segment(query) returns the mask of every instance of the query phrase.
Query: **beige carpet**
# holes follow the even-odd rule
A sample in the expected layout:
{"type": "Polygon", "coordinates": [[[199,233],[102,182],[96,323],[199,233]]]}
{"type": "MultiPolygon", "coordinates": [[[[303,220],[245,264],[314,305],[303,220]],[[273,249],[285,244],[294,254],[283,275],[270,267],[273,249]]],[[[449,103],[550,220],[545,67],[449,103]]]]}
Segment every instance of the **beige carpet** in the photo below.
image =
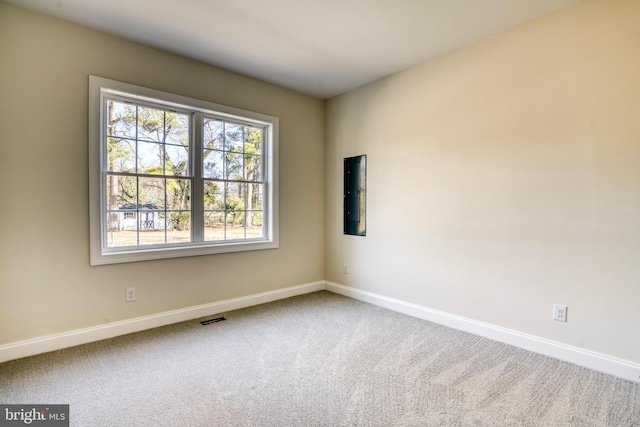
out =
{"type": "Polygon", "coordinates": [[[640,385],[326,292],[320,292],[223,314],[228,320],[203,326],[193,321],[0,364],[0,403],[70,403],[71,426],[505,426],[640,426],[640,385]]]}

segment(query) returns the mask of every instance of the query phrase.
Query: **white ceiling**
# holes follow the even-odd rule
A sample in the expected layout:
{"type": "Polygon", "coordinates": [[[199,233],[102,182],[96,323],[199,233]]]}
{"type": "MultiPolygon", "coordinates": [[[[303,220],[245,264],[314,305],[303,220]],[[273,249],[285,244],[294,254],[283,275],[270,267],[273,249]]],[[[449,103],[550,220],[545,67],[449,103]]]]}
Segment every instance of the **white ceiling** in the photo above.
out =
{"type": "Polygon", "coordinates": [[[4,0],[10,3],[60,18],[250,76],[323,99],[329,98],[409,67],[573,3],[578,0],[250,0],[4,0]]]}

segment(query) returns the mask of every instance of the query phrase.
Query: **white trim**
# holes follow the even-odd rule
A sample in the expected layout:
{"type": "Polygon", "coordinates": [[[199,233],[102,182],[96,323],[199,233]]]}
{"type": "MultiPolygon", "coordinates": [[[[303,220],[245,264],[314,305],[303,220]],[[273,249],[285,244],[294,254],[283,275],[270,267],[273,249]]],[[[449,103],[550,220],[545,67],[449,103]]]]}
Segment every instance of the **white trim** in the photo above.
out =
{"type": "MultiPolygon", "coordinates": [[[[89,146],[89,184],[90,266],[111,264],[237,252],[272,249],[279,249],[279,173],[279,118],[197,99],[90,75],[89,80],[88,136],[89,146]],[[201,185],[204,179],[201,174],[191,174],[194,202],[190,208],[193,223],[192,233],[199,233],[193,242],[184,243],[108,248],[106,242],[104,194],[105,185],[103,181],[106,165],[104,145],[104,96],[111,98],[134,99],[138,102],[182,111],[227,120],[231,122],[264,129],[263,158],[265,192],[263,196],[263,217],[264,237],[222,241],[201,241],[203,231],[198,221],[202,221],[201,185]]],[[[191,141],[193,154],[189,155],[194,163],[200,163],[201,157],[200,137],[197,142],[191,141]]],[[[200,123],[191,118],[192,139],[201,136],[200,123]]],[[[201,165],[191,164],[193,172],[201,172],[201,165]]]]}
{"type": "Polygon", "coordinates": [[[640,383],[640,364],[632,362],[524,333],[429,308],[388,297],[331,282],[325,282],[325,289],[329,291],[405,314],[484,337],[540,354],[575,364],[590,369],[608,374],[634,382],[640,383]]]}
{"type": "Polygon", "coordinates": [[[325,290],[405,314],[521,348],[634,382],[640,383],[640,364],[572,346],[486,323],[436,310],[415,304],[327,281],[319,281],[301,285],[166,312],[37,338],[8,344],[0,345],[0,363],[20,358],[74,346],[198,318],[314,292],[325,290]]]}
{"type": "Polygon", "coordinates": [[[162,326],[266,303],[308,293],[324,290],[324,282],[320,281],[291,287],[196,306],[105,324],[37,338],[3,345],[0,345],[0,362],[5,362],[11,360],[110,338],[162,326]]]}

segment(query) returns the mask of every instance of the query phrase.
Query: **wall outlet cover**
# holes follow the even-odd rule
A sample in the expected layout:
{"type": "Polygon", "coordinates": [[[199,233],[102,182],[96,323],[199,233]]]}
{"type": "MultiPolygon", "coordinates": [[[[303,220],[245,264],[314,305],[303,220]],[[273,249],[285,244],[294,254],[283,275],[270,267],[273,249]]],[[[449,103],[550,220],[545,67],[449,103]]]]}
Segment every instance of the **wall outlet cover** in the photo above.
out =
{"type": "Polygon", "coordinates": [[[567,321],[567,306],[560,305],[558,304],[554,304],[553,315],[553,319],[558,321],[565,322],[567,321]]]}

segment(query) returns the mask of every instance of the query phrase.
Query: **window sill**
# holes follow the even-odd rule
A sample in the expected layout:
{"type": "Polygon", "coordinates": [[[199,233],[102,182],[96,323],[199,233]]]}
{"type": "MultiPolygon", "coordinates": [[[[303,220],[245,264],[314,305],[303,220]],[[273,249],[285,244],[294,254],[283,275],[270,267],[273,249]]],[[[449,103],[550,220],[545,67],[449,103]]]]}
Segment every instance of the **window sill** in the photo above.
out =
{"type": "Polygon", "coordinates": [[[179,247],[163,248],[136,249],[127,251],[121,250],[110,252],[104,252],[96,256],[92,255],[91,262],[91,266],[145,261],[195,256],[251,251],[271,249],[276,249],[280,246],[274,241],[233,242],[210,245],[204,245],[196,246],[192,245],[179,247]]]}

